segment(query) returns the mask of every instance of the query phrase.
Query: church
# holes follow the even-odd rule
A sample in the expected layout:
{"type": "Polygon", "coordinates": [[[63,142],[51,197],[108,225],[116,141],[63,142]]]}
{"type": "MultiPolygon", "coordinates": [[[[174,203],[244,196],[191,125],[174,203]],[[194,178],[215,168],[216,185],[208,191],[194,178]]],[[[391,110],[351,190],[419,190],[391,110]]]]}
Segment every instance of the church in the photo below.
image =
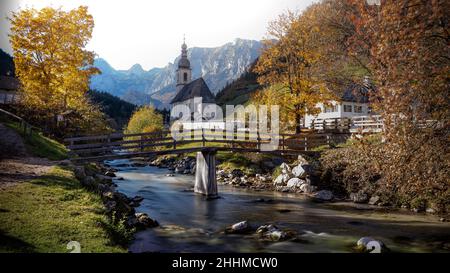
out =
{"type": "Polygon", "coordinates": [[[209,104],[215,104],[215,98],[206,83],[202,77],[191,81],[192,75],[192,71],[189,60],[187,56],[187,46],[184,41],[181,48],[181,57],[178,63],[178,67],[176,71],[176,78],[177,82],[176,87],[176,94],[170,103],[172,108],[177,105],[183,104],[189,107],[192,116],[196,113],[203,113],[203,109],[209,104]]]}

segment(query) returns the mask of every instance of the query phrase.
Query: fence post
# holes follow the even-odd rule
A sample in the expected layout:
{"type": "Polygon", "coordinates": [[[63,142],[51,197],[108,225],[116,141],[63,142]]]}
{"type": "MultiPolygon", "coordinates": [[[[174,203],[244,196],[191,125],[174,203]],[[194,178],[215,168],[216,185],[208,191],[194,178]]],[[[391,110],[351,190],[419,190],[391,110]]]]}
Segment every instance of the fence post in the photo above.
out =
{"type": "Polygon", "coordinates": [[[285,136],[286,135],[282,134],[282,149],[284,152],[285,148],[285,136]]]}
{"type": "Polygon", "coordinates": [[[205,147],[205,140],[204,133],[204,129],[202,126],[202,146],[205,147]]]}
{"type": "Polygon", "coordinates": [[[257,149],[260,150],[261,148],[261,144],[260,141],[261,143],[260,135],[259,131],[257,131],[257,149]]]}
{"type": "Polygon", "coordinates": [[[305,135],[304,140],[304,147],[305,145],[304,150],[307,151],[308,150],[307,145],[308,147],[307,138],[305,135]]]}
{"type": "Polygon", "coordinates": [[[144,149],[143,144],[144,143],[143,140],[144,136],[142,134],[140,137],[140,150],[142,153],[144,149]]]}
{"type": "Polygon", "coordinates": [[[330,136],[328,133],[326,136],[326,142],[329,148],[331,147],[330,142],[330,136]]]}

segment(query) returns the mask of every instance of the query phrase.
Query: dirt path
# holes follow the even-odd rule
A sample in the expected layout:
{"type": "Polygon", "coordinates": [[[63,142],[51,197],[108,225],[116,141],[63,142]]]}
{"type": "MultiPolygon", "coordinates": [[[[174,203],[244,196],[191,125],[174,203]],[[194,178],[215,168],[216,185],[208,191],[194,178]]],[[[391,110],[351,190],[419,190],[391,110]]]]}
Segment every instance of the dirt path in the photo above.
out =
{"type": "Polygon", "coordinates": [[[27,180],[34,179],[48,172],[50,168],[54,165],[54,163],[44,158],[33,157],[28,154],[26,150],[26,147],[21,136],[16,132],[0,123],[0,190],[6,187],[8,187],[27,180]]]}

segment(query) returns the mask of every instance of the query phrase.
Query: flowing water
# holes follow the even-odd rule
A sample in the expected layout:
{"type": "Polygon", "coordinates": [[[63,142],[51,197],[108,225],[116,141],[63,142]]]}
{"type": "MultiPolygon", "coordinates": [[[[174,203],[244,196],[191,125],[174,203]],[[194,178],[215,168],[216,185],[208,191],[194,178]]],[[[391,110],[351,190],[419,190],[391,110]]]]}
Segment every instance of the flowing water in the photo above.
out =
{"type": "Polygon", "coordinates": [[[139,195],[144,198],[137,212],[145,212],[162,226],[136,233],[136,238],[130,247],[130,252],[352,252],[358,238],[369,236],[382,241],[393,251],[410,252],[450,252],[450,222],[440,222],[438,217],[432,215],[416,214],[405,211],[394,211],[366,205],[358,205],[351,203],[316,203],[300,195],[272,192],[258,192],[230,186],[219,186],[220,199],[209,200],[193,192],[194,177],[189,175],[166,176],[170,171],[156,167],[120,168],[116,165],[127,164],[129,160],[115,160],[106,163],[120,170],[115,174],[125,179],[115,181],[120,191],[131,197],[139,195]],[[223,234],[227,226],[247,219],[252,226],[257,227],[261,225],[271,223],[280,228],[297,232],[299,237],[294,241],[274,242],[261,241],[254,234],[244,235],[223,234]]]}

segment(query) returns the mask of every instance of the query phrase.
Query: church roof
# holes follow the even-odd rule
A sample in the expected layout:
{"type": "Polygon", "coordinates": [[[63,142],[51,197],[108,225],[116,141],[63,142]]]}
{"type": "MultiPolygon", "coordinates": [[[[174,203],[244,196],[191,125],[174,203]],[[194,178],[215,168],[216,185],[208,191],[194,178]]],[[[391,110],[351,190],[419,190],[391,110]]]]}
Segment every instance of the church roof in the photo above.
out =
{"type": "Polygon", "coordinates": [[[214,95],[211,92],[209,88],[203,78],[199,78],[185,85],[176,95],[173,99],[172,98],[171,104],[184,101],[195,97],[202,97],[202,102],[205,103],[214,103],[215,101],[214,95]]]}

